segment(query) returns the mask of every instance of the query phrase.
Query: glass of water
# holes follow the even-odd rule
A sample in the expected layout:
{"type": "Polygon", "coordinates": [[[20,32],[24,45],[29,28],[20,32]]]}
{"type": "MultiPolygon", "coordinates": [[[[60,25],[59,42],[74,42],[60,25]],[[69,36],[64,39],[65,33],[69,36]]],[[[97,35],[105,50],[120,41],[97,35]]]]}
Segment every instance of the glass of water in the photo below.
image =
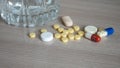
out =
{"type": "Polygon", "coordinates": [[[4,0],[0,0],[0,12],[1,14],[1,9],[3,6],[4,0]]]}
{"type": "Polygon", "coordinates": [[[6,22],[8,24],[16,26],[29,27],[33,27],[46,24],[51,21],[56,19],[58,17],[59,9],[59,0],[2,0],[4,1],[2,6],[1,15],[1,16],[6,22]]]}

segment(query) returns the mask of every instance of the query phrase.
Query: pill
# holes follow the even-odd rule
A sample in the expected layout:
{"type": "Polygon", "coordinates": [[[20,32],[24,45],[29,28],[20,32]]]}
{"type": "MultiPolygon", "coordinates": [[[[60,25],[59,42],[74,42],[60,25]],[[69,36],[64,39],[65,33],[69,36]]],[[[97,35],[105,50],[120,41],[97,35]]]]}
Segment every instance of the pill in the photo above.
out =
{"type": "Polygon", "coordinates": [[[89,26],[91,25],[87,26],[84,28],[84,31],[87,33],[95,34],[97,31],[97,27],[93,26],[89,26]]]}
{"type": "Polygon", "coordinates": [[[100,42],[101,41],[101,37],[96,34],[86,33],[85,32],[85,37],[91,40],[92,41],[96,42],[100,42]]]}
{"type": "Polygon", "coordinates": [[[60,28],[62,27],[58,28],[58,32],[60,32],[60,33],[64,31],[64,28],[60,28]]]}
{"type": "Polygon", "coordinates": [[[45,32],[41,34],[40,33],[40,37],[42,41],[47,42],[54,40],[53,39],[53,33],[49,32],[45,32]]]}
{"type": "Polygon", "coordinates": [[[108,27],[110,28],[107,28],[101,31],[98,31],[97,34],[98,35],[101,37],[104,37],[112,35],[114,33],[114,29],[112,27],[108,27]]]}
{"type": "Polygon", "coordinates": [[[53,28],[57,30],[60,26],[61,25],[55,24],[54,23],[53,28]]]}
{"type": "Polygon", "coordinates": [[[68,34],[69,41],[70,40],[74,40],[74,34],[68,34]]]}
{"type": "Polygon", "coordinates": [[[67,26],[73,26],[73,22],[71,18],[69,17],[71,16],[63,16],[62,19],[64,25],[67,26]]]}
{"type": "Polygon", "coordinates": [[[103,31],[105,29],[100,27],[99,26],[98,31],[103,31]]]}
{"type": "Polygon", "coordinates": [[[34,37],[35,39],[36,35],[34,32],[30,32],[32,33],[29,33],[29,37],[33,39],[34,37]]]}
{"type": "Polygon", "coordinates": [[[68,28],[68,32],[70,33],[74,33],[74,29],[72,28],[68,28]]]}
{"type": "Polygon", "coordinates": [[[46,32],[47,32],[47,29],[44,29],[44,28],[40,30],[41,33],[46,32]]]}
{"type": "Polygon", "coordinates": [[[79,31],[80,29],[80,27],[76,25],[77,26],[73,26],[73,28],[75,31],[79,31]]]}
{"type": "Polygon", "coordinates": [[[102,37],[106,37],[107,36],[107,32],[103,30],[104,31],[98,31],[97,34],[98,35],[102,38],[102,37]]]}
{"type": "Polygon", "coordinates": [[[61,38],[61,34],[57,33],[55,35],[56,40],[57,39],[61,38]]]}
{"type": "Polygon", "coordinates": [[[81,38],[81,36],[79,35],[75,35],[75,40],[80,40],[81,38]]]}
{"type": "Polygon", "coordinates": [[[78,36],[79,34],[82,38],[83,37],[85,33],[83,32],[85,31],[78,31],[78,36]]]}
{"type": "Polygon", "coordinates": [[[61,36],[62,37],[67,37],[67,34],[66,33],[62,33],[61,36]]]}
{"type": "Polygon", "coordinates": [[[65,43],[67,43],[69,41],[67,37],[63,37],[62,39],[61,37],[61,41],[65,43]]]}
{"type": "Polygon", "coordinates": [[[68,34],[70,32],[67,30],[63,30],[63,34],[64,33],[68,34]]]}
{"type": "Polygon", "coordinates": [[[106,28],[105,31],[107,32],[107,36],[108,36],[112,35],[115,31],[114,32],[114,28],[110,27],[108,28],[106,28]]]}

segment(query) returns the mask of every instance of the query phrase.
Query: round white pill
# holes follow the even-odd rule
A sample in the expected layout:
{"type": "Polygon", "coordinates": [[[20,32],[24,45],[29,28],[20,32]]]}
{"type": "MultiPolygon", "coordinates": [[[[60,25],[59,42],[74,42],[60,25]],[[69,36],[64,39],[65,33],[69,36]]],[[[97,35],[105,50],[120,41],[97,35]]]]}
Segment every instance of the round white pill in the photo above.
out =
{"type": "Polygon", "coordinates": [[[65,26],[73,26],[73,22],[71,18],[69,17],[71,16],[64,16],[63,15],[62,20],[65,26]]]}
{"type": "Polygon", "coordinates": [[[95,34],[97,31],[97,27],[93,26],[86,26],[84,29],[85,32],[88,33],[95,34]]]}
{"type": "Polygon", "coordinates": [[[54,40],[53,39],[53,33],[49,32],[45,32],[40,35],[42,41],[47,42],[54,40]]]}

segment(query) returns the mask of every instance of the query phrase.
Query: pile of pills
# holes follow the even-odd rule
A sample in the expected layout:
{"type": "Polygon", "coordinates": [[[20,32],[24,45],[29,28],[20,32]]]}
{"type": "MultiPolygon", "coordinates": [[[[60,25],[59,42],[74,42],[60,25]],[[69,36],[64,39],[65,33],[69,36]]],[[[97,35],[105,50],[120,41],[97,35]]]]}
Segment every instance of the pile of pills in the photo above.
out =
{"type": "Polygon", "coordinates": [[[114,33],[114,29],[111,27],[103,29],[99,28],[99,30],[97,27],[93,26],[86,26],[84,29],[85,33],[85,37],[91,40],[92,41],[96,42],[100,42],[103,37],[106,37],[112,35],[114,33]]]}
{"type": "MultiPolygon", "coordinates": [[[[48,32],[47,29],[43,29],[45,28],[39,30],[39,37],[42,41],[47,42],[52,41],[54,39],[53,34],[52,32],[48,32]]],[[[36,38],[36,33],[34,32],[32,32],[28,34],[29,38],[33,39],[36,38]]]]}
{"type": "Polygon", "coordinates": [[[83,38],[84,35],[84,31],[81,31],[79,26],[76,25],[68,28],[66,29],[62,27],[61,28],[59,24],[55,24],[54,23],[53,28],[58,32],[54,34],[54,36],[55,38],[60,40],[65,43],[66,43],[71,40],[80,40],[82,36],[83,38]]]}
{"type": "MultiPolygon", "coordinates": [[[[80,40],[82,36],[83,37],[84,37],[92,41],[96,42],[100,42],[103,37],[106,37],[112,35],[114,33],[114,29],[111,27],[103,29],[104,28],[98,28],[94,26],[90,25],[84,27],[84,31],[82,31],[78,25],[73,25],[73,22],[71,18],[69,17],[71,16],[64,16],[60,19],[62,19],[64,26],[68,27],[66,28],[64,28],[59,25],[60,24],[55,24],[53,25],[53,29],[57,31],[57,32],[53,34],[52,32],[48,32],[46,28],[45,30],[44,28],[39,31],[40,34],[39,35],[40,39],[45,42],[47,42],[51,41],[55,38],[60,40],[64,43],[66,43],[72,40],[80,40]]],[[[36,33],[34,32],[32,32],[28,34],[29,38],[33,39],[36,38],[36,33]]]]}

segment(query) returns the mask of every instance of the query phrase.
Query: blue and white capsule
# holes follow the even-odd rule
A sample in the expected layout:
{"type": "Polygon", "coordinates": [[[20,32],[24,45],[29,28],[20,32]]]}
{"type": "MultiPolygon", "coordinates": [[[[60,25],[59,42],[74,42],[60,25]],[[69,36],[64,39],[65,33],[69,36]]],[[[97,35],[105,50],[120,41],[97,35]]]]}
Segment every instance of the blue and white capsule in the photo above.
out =
{"type": "Polygon", "coordinates": [[[108,36],[113,35],[114,31],[115,32],[113,28],[112,27],[108,27],[110,28],[107,28],[101,31],[98,31],[97,34],[98,35],[101,37],[105,37],[108,36]]]}

